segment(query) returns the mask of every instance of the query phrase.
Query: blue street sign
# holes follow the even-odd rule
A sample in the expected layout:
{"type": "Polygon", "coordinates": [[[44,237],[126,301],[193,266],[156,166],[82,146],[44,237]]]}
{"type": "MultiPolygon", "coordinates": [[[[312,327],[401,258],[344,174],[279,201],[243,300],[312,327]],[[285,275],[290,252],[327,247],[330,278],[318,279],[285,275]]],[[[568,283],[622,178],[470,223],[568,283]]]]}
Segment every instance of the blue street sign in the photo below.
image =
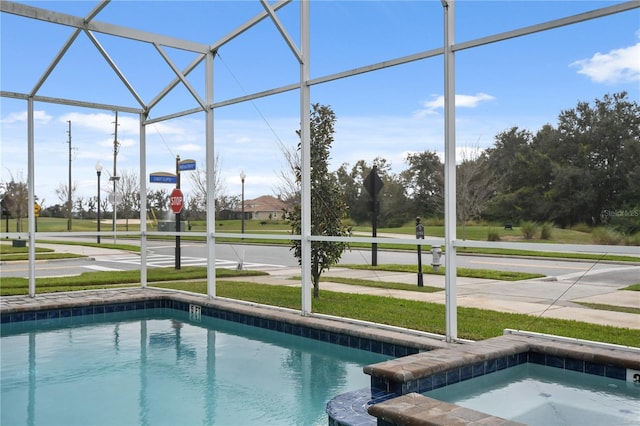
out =
{"type": "Polygon", "coordinates": [[[196,169],[196,164],[195,160],[183,160],[178,164],[179,171],[183,171],[194,170],[196,169]]]}
{"type": "Polygon", "coordinates": [[[166,173],[153,173],[151,174],[150,175],[150,183],[160,183],[177,184],[177,176],[166,173]]]}

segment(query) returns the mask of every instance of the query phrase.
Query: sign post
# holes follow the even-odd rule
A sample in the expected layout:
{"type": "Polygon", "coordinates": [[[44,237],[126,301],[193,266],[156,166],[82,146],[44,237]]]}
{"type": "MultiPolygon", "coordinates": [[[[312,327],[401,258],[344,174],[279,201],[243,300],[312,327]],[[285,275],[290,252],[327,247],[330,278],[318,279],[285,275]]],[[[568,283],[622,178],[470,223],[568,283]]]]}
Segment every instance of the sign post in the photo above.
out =
{"type": "MultiPolygon", "coordinates": [[[[371,197],[370,208],[372,215],[372,237],[377,237],[377,214],[379,210],[379,201],[377,201],[377,195],[383,187],[383,183],[377,172],[377,167],[375,164],[369,174],[368,174],[363,183],[365,188],[371,197]]],[[[372,243],[372,266],[377,266],[377,243],[372,243]]]]}
{"type": "MultiPolygon", "coordinates": [[[[184,200],[182,192],[180,189],[180,184],[179,173],[177,187],[173,189],[170,195],[170,205],[173,212],[176,216],[176,232],[180,233],[181,212],[183,208],[184,204],[184,200]]],[[[181,269],[180,259],[181,255],[180,244],[180,236],[176,234],[175,259],[175,269],[181,269]]]]}
{"type": "MultiPolygon", "coordinates": [[[[156,172],[150,174],[150,183],[161,183],[176,184],[176,186],[170,194],[170,206],[172,211],[176,216],[175,229],[177,233],[181,232],[181,212],[184,206],[184,198],[180,188],[180,172],[185,171],[196,170],[196,161],[191,159],[180,160],[179,154],[176,158],[176,173],[156,172]]],[[[180,236],[176,234],[175,259],[175,269],[181,269],[180,259],[181,255],[180,242],[180,236]]]]}
{"type": "Polygon", "coordinates": [[[34,208],[35,226],[35,232],[37,232],[37,219],[40,215],[41,207],[36,201],[34,204],[34,208]]]}
{"type": "MultiPolygon", "coordinates": [[[[421,245],[417,244],[418,262],[418,275],[417,277],[418,281],[417,283],[418,287],[423,287],[423,277],[422,264],[421,249],[421,245]]],[[[421,218],[416,216],[416,239],[424,239],[424,227],[421,223],[421,218]]]]}

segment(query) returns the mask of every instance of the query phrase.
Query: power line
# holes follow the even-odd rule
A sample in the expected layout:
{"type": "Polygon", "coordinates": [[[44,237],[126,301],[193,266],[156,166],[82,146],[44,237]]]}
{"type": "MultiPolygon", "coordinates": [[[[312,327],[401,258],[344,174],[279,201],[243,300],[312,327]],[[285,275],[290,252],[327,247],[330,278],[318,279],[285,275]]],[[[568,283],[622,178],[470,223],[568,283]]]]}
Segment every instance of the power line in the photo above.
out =
{"type": "MultiPolygon", "coordinates": [[[[275,130],[265,116],[261,111],[253,100],[250,100],[250,103],[262,119],[273,134],[281,146],[284,146],[284,144],[275,130]]],[[[220,52],[216,52],[216,54],[220,60],[232,77],[233,79],[241,90],[244,95],[247,95],[247,92],[237,77],[228,65],[223,59],[219,53],[220,52]]]]}

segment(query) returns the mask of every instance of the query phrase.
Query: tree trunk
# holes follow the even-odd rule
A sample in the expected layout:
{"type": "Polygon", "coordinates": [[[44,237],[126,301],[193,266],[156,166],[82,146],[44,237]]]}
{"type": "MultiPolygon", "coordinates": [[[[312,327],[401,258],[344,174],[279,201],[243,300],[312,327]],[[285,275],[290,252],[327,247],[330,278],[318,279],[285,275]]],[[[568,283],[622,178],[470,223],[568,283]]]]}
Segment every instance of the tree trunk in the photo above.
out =
{"type": "Polygon", "coordinates": [[[313,294],[314,298],[319,298],[319,292],[320,274],[321,276],[319,269],[315,264],[313,267],[312,265],[312,280],[314,288],[313,290],[313,294]]]}

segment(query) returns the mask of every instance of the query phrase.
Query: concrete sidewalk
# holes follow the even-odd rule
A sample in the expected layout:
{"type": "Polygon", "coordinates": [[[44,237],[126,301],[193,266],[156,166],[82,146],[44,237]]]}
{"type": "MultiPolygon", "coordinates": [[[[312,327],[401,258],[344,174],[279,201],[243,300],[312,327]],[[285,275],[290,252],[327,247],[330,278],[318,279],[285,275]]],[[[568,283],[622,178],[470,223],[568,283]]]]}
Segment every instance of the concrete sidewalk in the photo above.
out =
{"type": "MultiPolygon", "coordinates": [[[[504,281],[458,277],[456,281],[457,285],[457,306],[531,315],[535,317],[564,319],[625,328],[640,329],[640,315],[629,313],[592,309],[575,302],[582,302],[640,309],[640,292],[619,290],[615,287],[607,286],[582,285],[578,282],[570,281],[537,279],[521,281],[504,281]]],[[[442,291],[430,293],[402,290],[385,289],[329,282],[321,282],[321,290],[390,297],[445,304],[445,276],[424,274],[423,278],[425,286],[441,288],[442,291]]],[[[335,267],[323,274],[325,278],[336,277],[353,278],[384,282],[393,282],[417,285],[417,275],[413,274],[382,271],[358,270],[335,267]]],[[[299,282],[288,278],[301,274],[299,269],[288,269],[265,276],[237,278],[240,280],[266,284],[279,285],[300,286],[299,282]]]]}
{"type": "Polygon", "coordinates": [[[122,250],[110,249],[102,247],[98,247],[79,245],[50,244],[44,243],[36,243],[37,248],[43,248],[52,250],[59,253],[68,253],[82,255],[89,257],[119,256],[132,253],[133,252],[122,250]]]}

